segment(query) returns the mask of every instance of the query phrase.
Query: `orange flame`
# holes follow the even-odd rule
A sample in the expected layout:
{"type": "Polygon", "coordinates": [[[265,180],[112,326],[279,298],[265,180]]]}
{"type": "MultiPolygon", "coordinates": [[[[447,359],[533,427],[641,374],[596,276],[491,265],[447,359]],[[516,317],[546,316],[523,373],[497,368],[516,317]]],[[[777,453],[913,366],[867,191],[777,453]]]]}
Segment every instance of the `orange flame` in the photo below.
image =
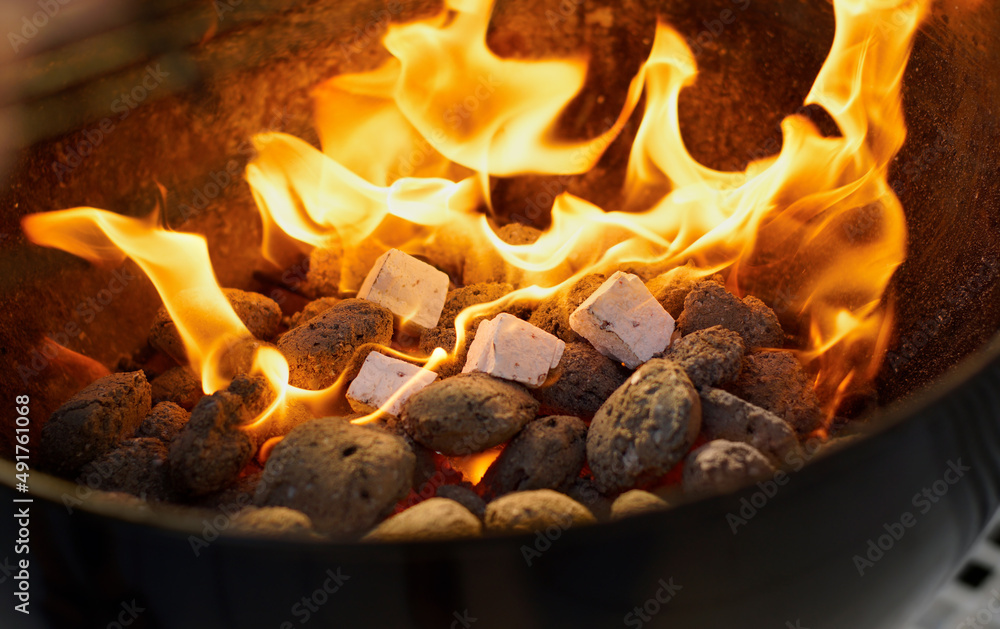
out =
{"type": "Polygon", "coordinates": [[[490,467],[503,451],[503,447],[497,447],[477,454],[461,457],[449,457],[449,462],[453,468],[461,472],[463,476],[466,480],[474,485],[478,485],[490,467]]]}
{"type": "Polygon", "coordinates": [[[23,228],[27,236],[37,244],[61,249],[100,265],[118,265],[130,256],[155,285],[182,338],[192,366],[201,376],[205,392],[213,392],[228,384],[228,379],[220,370],[223,354],[233,343],[251,336],[224,296],[215,277],[205,238],[191,234],[173,233],[157,228],[155,213],[145,219],[133,219],[90,207],[27,216],[23,220],[23,228]]]}
{"type": "MultiPolygon", "coordinates": [[[[839,127],[839,137],[824,137],[806,117],[790,116],[782,124],[784,144],[778,155],[751,163],[744,172],[719,172],[699,164],[685,148],[678,118],[678,95],[698,77],[695,60],[683,37],[664,22],[658,25],[650,57],[631,82],[621,115],[607,132],[584,141],[562,141],[555,133],[557,119],[583,87],[587,59],[528,61],[500,59],[485,44],[493,3],[487,0],[449,0],[439,16],[390,28],[383,42],[393,58],[375,71],[332,78],[315,90],[316,114],[322,151],[295,137],[271,132],[254,138],[259,154],[247,168],[247,178],[264,222],[263,255],[277,265],[316,246],[342,250],[341,291],[356,291],[363,277],[345,271],[369,264],[389,247],[425,256],[444,268],[460,270],[467,256],[491,256],[511,271],[519,290],[503,299],[536,301],[585,273],[613,271],[625,263],[649,263],[664,273],[693,261],[700,273],[726,272],[731,290],[760,297],[798,324],[800,356],[815,368],[816,386],[831,416],[842,399],[870,384],[883,356],[893,317],[884,297],[889,279],[905,258],[906,232],[902,207],[887,183],[888,168],[906,138],[900,89],[912,42],[931,0],[834,0],[837,28],[832,50],[805,103],[824,107],[839,127]],[[590,171],[617,136],[645,92],[646,108],[630,157],[623,198],[626,211],[609,212],[567,193],[554,200],[551,227],[531,245],[511,245],[498,238],[481,210],[489,204],[489,177],[529,173],[574,174],[590,171]]],[[[226,345],[249,335],[216,284],[203,237],[159,231],[151,220],[130,219],[90,208],[27,217],[23,227],[33,242],[58,247],[97,262],[117,262],[131,256],[153,280],[209,392],[225,385],[227,375],[217,366],[226,345]]],[[[253,366],[281,391],[278,400],[256,422],[265,420],[283,404],[296,399],[320,414],[334,408],[345,387],[341,380],[322,392],[288,386],[288,364],[275,349],[258,350],[253,366]]],[[[468,319],[491,308],[483,304],[463,312],[455,324],[461,341],[468,319]]],[[[428,360],[433,364],[446,357],[440,350],[428,360]]]]}

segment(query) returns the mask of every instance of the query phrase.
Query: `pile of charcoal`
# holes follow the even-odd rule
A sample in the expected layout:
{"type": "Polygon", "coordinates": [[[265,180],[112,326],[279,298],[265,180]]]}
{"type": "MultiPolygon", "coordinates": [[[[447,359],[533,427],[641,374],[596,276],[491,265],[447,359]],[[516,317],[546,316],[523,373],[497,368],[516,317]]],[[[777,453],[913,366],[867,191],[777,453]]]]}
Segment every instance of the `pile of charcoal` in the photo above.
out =
{"type": "MultiPolygon", "coordinates": [[[[819,450],[810,439],[824,419],[809,377],[792,352],[775,312],[758,299],[731,294],[720,276],[707,277],[687,266],[656,275],[644,267],[587,275],[537,302],[508,298],[515,290],[509,270],[480,271],[482,281],[455,288],[450,276],[421,259],[392,249],[379,257],[354,298],[338,296],[340,259],[319,249],[301,291],[314,299],[296,313],[283,313],[276,302],[261,294],[226,288],[225,295],[254,338],[247,348],[276,347],[288,361],[291,386],[318,391],[342,383],[343,416],[315,418],[306,406],[291,400],[265,421],[255,421],[277,398],[271,384],[245,369],[223,390],[204,396],[174,323],[163,309],[153,323],[146,354],[161,358],[93,382],[58,409],[42,428],[42,453],[47,469],[113,499],[128,500],[145,509],[189,509],[208,522],[221,511],[227,514],[226,531],[239,534],[381,541],[447,539],[579,525],[671,508],[680,502],[733,491],[800,467],[819,450]],[[457,463],[483,453],[498,453],[478,483],[471,483],[457,463]],[[450,354],[442,360],[424,361],[439,346],[450,354]]],[[[248,362],[234,357],[235,372],[248,362]]]]}

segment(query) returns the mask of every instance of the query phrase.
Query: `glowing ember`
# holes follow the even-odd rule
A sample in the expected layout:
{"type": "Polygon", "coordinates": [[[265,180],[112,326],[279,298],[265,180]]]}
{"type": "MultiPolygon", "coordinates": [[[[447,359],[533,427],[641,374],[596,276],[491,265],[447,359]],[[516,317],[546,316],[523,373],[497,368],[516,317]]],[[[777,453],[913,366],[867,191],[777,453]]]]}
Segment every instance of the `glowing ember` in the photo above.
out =
{"type": "Polygon", "coordinates": [[[448,459],[453,468],[461,472],[465,480],[475,485],[479,484],[486,472],[504,449],[501,447],[497,447],[478,454],[462,457],[453,457],[448,459]]]}
{"type": "MultiPolygon", "coordinates": [[[[718,172],[698,164],[685,149],[678,120],[678,95],[696,79],[696,63],[681,34],[659,23],[649,58],[632,82],[620,117],[610,131],[587,141],[567,142],[553,133],[561,112],[582,88],[587,68],[583,57],[557,61],[517,61],[497,58],[484,43],[493,3],[483,0],[452,0],[438,17],[390,28],[383,42],[393,58],[373,72],[335,77],[315,90],[321,151],[294,137],[270,132],[254,139],[259,154],[246,171],[265,226],[263,256],[279,265],[318,246],[338,253],[341,261],[340,289],[355,293],[375,261],[392,248],[424,259],[456,278],[470,278],[470,265],[496,262],[519,289],[504,301],[536,301],[590,272],[613,273],[626,265],[653,265],[660,273],[693,262],[696,274],[722,273],[731,292],[755,295],[800,319],[799,356],[815,375],[815,387],[830,418],[843,398],[869,386],[880,364],[893,317],[884,297],[888,282],[906,254],[906,232],[902,207],[887,183],[888,168],[906,138],[899,88],[914,36],[930,0],[835,0],[837,31],[832,50],[805,102],[826,108],[842,135],[826,138],[806,117],[789,116],[782,125],[784,140],[780,154],[750,164],[745,172],[718,172]],[[646,92],[646,110],[630,156],[622,212],[607,212],[583,199],[565,193],[554,201],[551,227],[531,244],[507,244],[492,230],[483,209],[489,207],[489,177],[528,174],[576,174],[591,170],[646,92]],[[844,228],[862,212],[867,218],[864,234],[844,228]]],[[[26,217],[23,229],[34,242],[63,249],[98,263],[118,263],[130,256],[153,280],[208,393],[228,384],[230,355],[249,341],[249,334],[216,283],[203,237],[159,230],[153,217],[141,220],[85,208],[26,217]]],[[[278,351],[257,350],[253,370],[266,376],[279,392],[277,400],[254,421],[263,422],[283,404],[300,401],[319,414],[336,407],[344,392],[344,378],[321,392],[288,386],[288,364],[278,351]]],[[[460,347],[464,346],[465,322],[491,310],[486,304],[466,310],[455,322],[460,347]]],[[[441,349],[424,361],[430,369],[447,357],[441,349]]],[[[486,468],[485,458],[465,470],[470,478],[486,468]]]]}

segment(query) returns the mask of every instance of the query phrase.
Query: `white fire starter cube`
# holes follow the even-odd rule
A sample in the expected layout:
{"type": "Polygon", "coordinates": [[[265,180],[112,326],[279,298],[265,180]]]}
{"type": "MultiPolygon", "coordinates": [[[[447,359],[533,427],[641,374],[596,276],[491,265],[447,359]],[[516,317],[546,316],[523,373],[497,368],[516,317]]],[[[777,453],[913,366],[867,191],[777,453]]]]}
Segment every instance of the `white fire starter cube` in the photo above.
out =
{"type": "Polygon", "coordinates": [[[411,396],[432,383],[437,379],[437,374],[433,372],[377,352],[371,352],[367,357],[359,373],[349,387],[346,396],[351,407],[355,412],[364,413],[373,412],[383,407],[398,391],[403,390],[384,411],[388,414],[398,417],[403,405],[411,396]]]}
{"type": "Polygon", "coordinates": [[[561,360],[565,347],[565,342],[550,334],[510,314],[503,313],[490,320],[485,320],[480,323],[470,348],[463,373],[482,372],[498,378],[519,382],[530,387],[537,387],[545,381],[551,369],[555,368],[561,360]]]}
{"type": "Polygon", "coordinates": [[[396,249],[392,249],[378,258],[362,285],[357,296],[387,308],[405,322],[412,323],[424,328],[434,328],[440,319],[449,287],[449,276],[432,266],[396,249]]]}
{"type": "Polygon", "coordinates": [[[675,320],[653,296],[639,277],[618,271],[613,275],[573,312],[570,318],[570,325],[573,330],[588,340],[601,353],[620,361],[630,368],[635,369],[668,347],[675,328],[675,320]]]}

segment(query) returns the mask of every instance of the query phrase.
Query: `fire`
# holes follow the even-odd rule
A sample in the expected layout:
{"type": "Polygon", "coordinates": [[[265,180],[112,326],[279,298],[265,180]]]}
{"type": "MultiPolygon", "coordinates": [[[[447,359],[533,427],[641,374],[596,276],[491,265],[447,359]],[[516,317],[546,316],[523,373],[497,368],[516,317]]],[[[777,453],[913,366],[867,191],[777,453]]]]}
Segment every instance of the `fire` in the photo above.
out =
{"type": "MultiPolygon", "coordinates": [[[[504,299],[535,301],[587,273],[611,272],[626,264],[649,265],[660,273],[684,267],[705,275],[723,273],[735,294],[754,294],[776,309],[798,334],[799,354],[816,375],[816,387],[831,417],[843,399],[869,386],[880,364],[893,321],[885,289],[907,252],[904,211],[887,182],[889,167],[907,137],[899,89],[914,38],[930,0],[835,0],[837,31],[831,52],[805,102],[825,109],[839,126],[840,136],[826,138],[806,117],[786,117],[780,154],[751,163],[744,172],[717,172],[698,163],[685,148],[678,117],[678,95],[698,78],[695,60],[683,37],[665,22],[658,25],[650,56],[632,81],[620,116],[604,134],[582,141],[561,140],[554,131],[561,113],[583,88],[587,58],[527,61],[497,58],[485,44],[493,3],[487,0],[449,0],[439,16],[389,28],[383,43],[392,58],[374,71],[335,77],[315,89],[316,118],[322,150],[287,134],[267,133],[254,138],[258,154],[245,173],[264,222],[263,257],[281,267],[317,246],[341,252],[341,291],[355,292],[374,260],[391,247],[422,256],[459,278],[469,255],[502,263],[520,289],[504,299]],[[591,171],[645,94],[645,109],[629,161],[620,211],[610,212],[568,193],[554,200],[551,225],[534,244],[510,245],[496,236],[487,217],[490,177],[529,174],[577,174],[591,171]]],[[[84,208],[27,217],[23,227],[33,242],[63,249],[98,263],[118,263],[128,255],[150,276],[181,333],[192,365],[200,371],[206,393],[225,386],[229,378],[222,356],[249,336],[215,282],[204,238],[157,229],[154,219],[133,219],[84,208]]],[[[277,401],[256,422],[263,422],[283,404],[302,402],[318,413],[335,409],[345,387],[341,381],[320,392],[288,386],[288,365],[279,352],[266,348],[257,351],[252,365],[281,391],[277,401]]],[[[456,325],[461,339],[467,319],[489,308],[481,305],[462,313],[456,325]]],[[[433,365],[446,357],[441,349],[427,360],[433,365]]]]}
{"type": "Polygon", "coordinates": [[[213,392],[226,386],[233,374],[225,374],[224,367],[229,350],[252,337],[224,296],[214,275],[205,238],[196,235],[167,232],[157,227],[156,214],[144,219],[135,219],[92,208],[76,209],[26,216],[22,228],[34,243],[67,251],[99,265],[118,265],[127,257],[135,261],[155,285],[182,338],[192,367],[201,375],[205,392],[213,392]]]}
{"type": "Polygon", "coordinates": [[[452,467],[461,472],[465,479],[474,485],[478,485],[486,473],[489,468],[502,452],[503,448],[497,447],[478,454],[462,457],[453,457],[448,459],[452,467]]]}

